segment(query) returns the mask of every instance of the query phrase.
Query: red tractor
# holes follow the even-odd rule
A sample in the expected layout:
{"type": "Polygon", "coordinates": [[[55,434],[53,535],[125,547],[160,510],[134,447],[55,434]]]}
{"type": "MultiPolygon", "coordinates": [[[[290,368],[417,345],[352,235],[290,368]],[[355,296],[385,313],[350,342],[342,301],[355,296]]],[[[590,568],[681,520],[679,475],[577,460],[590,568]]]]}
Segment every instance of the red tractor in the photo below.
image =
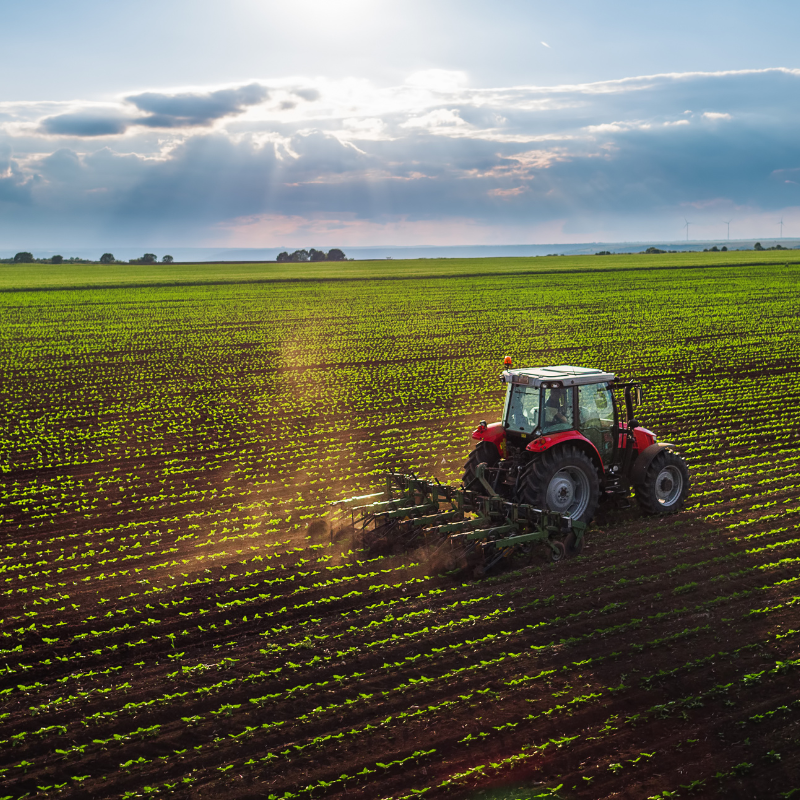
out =
{"type": "Polygon", "coordinates": [[[553,562],[581,554],[589,524],[601,499],[612,498],[625,505],[633,490],[640,506],[647,513],[659,515],[679,512],[689,493],[689,474],[686,464],[670,444],[656,442],[656,436],[637,422],[634,411],[641,402],[642,389],[639,383],[618,381],[614,374],[582,367],[560,366],[531,369],[512,369],[509,357],[502,378],[507,387],[502,421],[488,425],[483,421],[471,436],[479,441],[465,466],[462,486],[449,486],[413,475],[387,473],[385,491],[342,501],[368,549],[398,551],[423,544],[445,568],[472,566],[476,577],[519,556],[527,560],[534,545],[545,545],[553,562]]]}
{"type": "Polygon", "coordinates": [[[685,462],[674,450],[673,445],[658,442],[654,433],[638,424],[634,411],[641,402],[642,389],[638,382],[621,382],[612,374],[596,369],[565,366],[511,370],[511,359],[507,357],[501,379],[507,387],[502,421],[488,425],[483,421],[471,436],[479,441],[464,467],[463,485],[466,490],[490,491],[514,503],[521,503],[586,523],[590,522],[601,499],[614,498],[625,504],[632,490],[644,512],[662,516],[680,511],[689,493],[689,473],[685,462]]]}

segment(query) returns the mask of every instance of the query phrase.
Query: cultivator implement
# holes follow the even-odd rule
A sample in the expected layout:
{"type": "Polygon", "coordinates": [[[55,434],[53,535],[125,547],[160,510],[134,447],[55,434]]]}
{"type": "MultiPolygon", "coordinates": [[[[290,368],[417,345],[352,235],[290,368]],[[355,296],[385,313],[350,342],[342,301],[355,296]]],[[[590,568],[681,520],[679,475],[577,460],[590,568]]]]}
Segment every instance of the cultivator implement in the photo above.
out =
{"type": "Polygon", "coordinates": [[[559,561],[567,555],[575,555],[582,549],[586,525],[567,516],[548,512],[525,504],[510,502],[496,494],[484,475],[484,464],[477,467],[475,483],[483,488],[483,492],[445,485],[413,476],[396,473],[387,473],[385,491],[339,502],[350,512],[352,523],[364,547],[371,552],[398,552],[424,546],[437,569],[472,568],[477,576],[501,564],[520,557],[527,558],[536,544],[545,545],[552,561],[559,561]]]}

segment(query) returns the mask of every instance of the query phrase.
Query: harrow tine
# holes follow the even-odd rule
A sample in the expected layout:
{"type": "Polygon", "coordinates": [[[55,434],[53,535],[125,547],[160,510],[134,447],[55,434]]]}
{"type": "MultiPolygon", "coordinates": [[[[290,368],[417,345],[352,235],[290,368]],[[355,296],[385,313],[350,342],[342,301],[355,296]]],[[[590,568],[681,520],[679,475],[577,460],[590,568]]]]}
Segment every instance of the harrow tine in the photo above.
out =
{"type": "Polygon", "coordinates": [[[368,551],[378,553],[391,549],[395,541],[395,533],[400,524],[395,520],[389,520],[372,529],[362,529],[361,534],[361,543],[368,551]]]}
{"type": "Polygon", "coordinates": [[[515,548],[513,546],[508,548],[498,548],[491,558],[483,565],[483,570],[484,574],[490,570],[504,559],[510,556],[515,548]]]}

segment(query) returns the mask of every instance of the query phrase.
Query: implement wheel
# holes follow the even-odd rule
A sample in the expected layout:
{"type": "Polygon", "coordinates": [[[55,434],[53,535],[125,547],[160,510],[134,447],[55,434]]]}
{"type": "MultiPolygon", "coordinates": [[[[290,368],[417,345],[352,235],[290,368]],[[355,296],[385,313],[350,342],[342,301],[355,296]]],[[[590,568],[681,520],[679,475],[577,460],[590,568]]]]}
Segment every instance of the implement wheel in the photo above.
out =
{"type": "Polygon", "coordinates": [[[636,499],[644,512],[654,515],[664,515],[678,512],[683,506],[688,495],[690,478],[688,468],[684,460],[678,455],[668,450],[661,450],[647,468],[643,481],[634,486],[636,499]]]}
{"type": "Polygon", "coordinates": [[[574,446],[566,445],[546,451],[530,462],[522,478],[521,498],[524,503],[587,523],[591,521],[599,501],[599,479],[595,466],[587,455],[574,446]]]}
{"type": "Polygon", "coordinates": [[[566,556],[566,552],[565,547],[563,543],[559,541],[551,542],[552,548],[550,554],[550,560],[555,563],[563,560],[566,556]]]}
{"type": "Polygon", "coordinates": [[[496,446],[488,442],[482,442],[478,443],[465,464],[462,482],[465,489],[481,492],[485,491],[483,486],[476,478],[477,467],[480,463],[484,463],[489,467],[494,467],[500,460],[500,455],[496,446]]]}

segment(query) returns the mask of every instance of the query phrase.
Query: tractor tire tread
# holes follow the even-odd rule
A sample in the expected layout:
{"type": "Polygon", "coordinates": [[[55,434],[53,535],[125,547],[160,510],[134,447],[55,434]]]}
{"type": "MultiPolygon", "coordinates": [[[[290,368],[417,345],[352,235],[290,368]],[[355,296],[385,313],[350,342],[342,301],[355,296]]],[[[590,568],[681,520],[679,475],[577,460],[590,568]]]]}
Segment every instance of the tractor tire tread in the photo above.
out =
{"type": "Polygon", "coordinates": [[[634,485],[634,492],[637,502],[642,510],[649,515],[658,516],[676,513],[682,509],[688,496],[690,477],[688,468],[683,458],[669,450],[663,450],[655,456],[645,472],[644,480],[634,485]],[[662,505],[655,496],[655,484],[656,478],[663,468],[671,463],[681,471],[683,478],[683,486],[680,496],[669,506],[662,505]]]}
{"type": "Polygon", "coordinates": [[[521,479],[521,501],[545,511],[547,486],[554,475],[565,462],[582,463],[590,480],[590,497],[587,507],[580,520],[588,524],[591,520],[599,502],[599,477],[596,467],[588,456],[580,449],[572,445],[564,445],[544,452],[534,457],[527,466],[521,479]]]}
{"type": "Polygon", "coordinates": [[[496,465],[500,460],[500,455],[496,445],[481,440],[470,454],[464,466],[464,470],[462,482],[465,489],[474,488],[472,485],[475,481],[477,466],[481,463],[485,463],[491,467],[496,465]]]}

